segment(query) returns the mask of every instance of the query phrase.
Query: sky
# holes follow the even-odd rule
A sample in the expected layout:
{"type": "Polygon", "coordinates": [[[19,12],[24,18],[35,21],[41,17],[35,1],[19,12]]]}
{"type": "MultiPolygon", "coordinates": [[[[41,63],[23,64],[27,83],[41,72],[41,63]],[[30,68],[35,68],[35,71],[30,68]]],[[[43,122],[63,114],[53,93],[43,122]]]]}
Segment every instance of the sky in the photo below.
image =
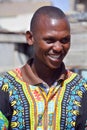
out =
{"type": "Polygon", "coordinates": [[[51,0],[52,4],[57,7],[61,8],[62,10],[66,12],[66,11],[70,10],[69,1],[71,0],[51,0]]]}

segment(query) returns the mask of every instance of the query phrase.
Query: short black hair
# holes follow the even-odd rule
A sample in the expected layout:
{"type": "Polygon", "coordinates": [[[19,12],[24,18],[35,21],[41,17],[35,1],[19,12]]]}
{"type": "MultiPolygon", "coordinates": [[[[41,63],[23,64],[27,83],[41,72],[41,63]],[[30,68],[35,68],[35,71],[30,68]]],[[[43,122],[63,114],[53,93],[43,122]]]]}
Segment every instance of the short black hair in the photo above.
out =
{"type": "Polygon", "coordinates": [[[50,6],[42,6],[44,7],[39,7],[41,8],[37,9],[33,16],[31,20],[30,27],[30,29],[33,33],[33,29],[34,29],[37,24],[38,26],[38,22],[41,15],[44,15],[49,17],[50,18],[56,18],[61,19],[66,17],[65,13],[59,8],[58,7],[50,6]]]}

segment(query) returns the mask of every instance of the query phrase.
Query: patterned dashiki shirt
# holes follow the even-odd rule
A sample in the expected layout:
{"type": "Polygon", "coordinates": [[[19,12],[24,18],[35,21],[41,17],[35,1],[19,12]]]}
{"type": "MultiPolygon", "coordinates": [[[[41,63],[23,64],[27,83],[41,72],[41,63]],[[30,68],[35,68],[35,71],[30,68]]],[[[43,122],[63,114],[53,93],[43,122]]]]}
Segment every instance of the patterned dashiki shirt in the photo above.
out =
{"type": "Polygon", "coordinates": [[[0,126],[0,130],[7,130],[7,128],[13,130],[83,130],[83,128],[87,129],[87,120],[86,122],[87,116],[87,110],[85,110],[86,106],[87,100],[85,100],[87,87],[85,79],[82,78],[78,75],[67,70],[67,78],[63,81],[54,85],[48,89],[47,89],[46,85],[48,84],[41,83],[34,85],[29,84],[25,82],[22,78],[21,71],[19,68],[14,70],[7,72],[0,77],[0,126]]]}

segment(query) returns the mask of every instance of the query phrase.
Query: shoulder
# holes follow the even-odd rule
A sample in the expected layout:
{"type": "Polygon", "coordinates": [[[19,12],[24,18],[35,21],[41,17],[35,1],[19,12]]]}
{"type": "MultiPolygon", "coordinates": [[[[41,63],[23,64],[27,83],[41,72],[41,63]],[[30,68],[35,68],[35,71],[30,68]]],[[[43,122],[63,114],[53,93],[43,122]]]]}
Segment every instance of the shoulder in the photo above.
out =
{"type": "Polygon", "coordinates": [[[20,69],[19,68],[15,68],[17,69],[10,70],[6,72],[5,72],[2,74],[0,74],[0,89],[5,90],[3,91],[7,91],[9,87],[10,86],[12,86],[10,85],[14,82],[13,81],[18,74],[20,69]]]}
{"type": "Polygon", "coordinates": [[[69,70],[67,70],[68,75],[67,73],[68,77],[67,80],[66,80],[69,85],[82,90],[83,92],[83,90],[86,91],[87,91],[87,80],[77,73],[75,73],[69,70]]]}
{"type": "Polygon", "coordinates": [[[83,82],[87,83],[87,79],[86,79],[77,73],[73,72],[69,70],[67,70],[68,76],[68,77],[72,78],[70,77],[74,77],[74,79],[78,79],[80,81],[78,82],[83,82]]]}

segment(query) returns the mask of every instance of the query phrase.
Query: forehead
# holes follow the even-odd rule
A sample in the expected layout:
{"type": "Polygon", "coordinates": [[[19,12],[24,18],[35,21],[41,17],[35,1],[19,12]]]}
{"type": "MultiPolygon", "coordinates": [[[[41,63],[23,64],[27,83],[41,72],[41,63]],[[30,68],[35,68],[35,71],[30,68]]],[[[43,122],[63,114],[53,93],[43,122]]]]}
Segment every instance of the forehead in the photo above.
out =
{"type": "Polygon", "coordinates": [[[44,31],[46,32],[47,31],[58,31],[56,32],[61,31],[70,31],[70,27],[69,23],[66,18],[62,18],[62,19],[54,17],[50,18],[52,17],[45,16],[41,16],[39,20],[36,28],[38,28],[36,30],[40,31],[40,33],[44,31]]]}

